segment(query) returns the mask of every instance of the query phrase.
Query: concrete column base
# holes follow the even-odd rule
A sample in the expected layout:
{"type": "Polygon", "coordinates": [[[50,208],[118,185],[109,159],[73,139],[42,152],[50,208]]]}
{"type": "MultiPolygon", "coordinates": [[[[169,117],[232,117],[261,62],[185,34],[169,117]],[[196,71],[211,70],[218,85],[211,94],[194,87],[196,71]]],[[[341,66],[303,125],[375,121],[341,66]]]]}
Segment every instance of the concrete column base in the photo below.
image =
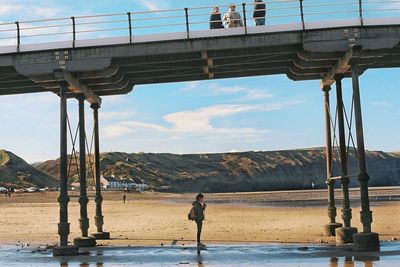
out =
{"type": "Polygon", "coordinates": [[[75,246],[78,247],[95,247],[96,245],[96,240],[94,238],[90,237],[78,237],[73,240],[75,246]]]}
{"type": "Polygon", "coordinates": [[[330,223],[325,225],[324,226],[324,235],[329,237],[334,236],[335,236],[335,230],[338,228],[342,227],[342,224],[340,223],[330,223]]]}
{"type": "Polygon", "coordinates": [[[353,239],[354,243],[353,249],[355,252],[370,251],[380,251],[380,249],[379,234],[371,232],[372,233],[358,233],[353,235],[353,239]]]}
{"type": "Polygon", "coordinates": [[[344,244],[353,243],[353,235],[357,233],[358,232],[357,228],[353,227],[342,227],[336,229],[336,244],[339,245],[344,244]]]}
{"type": "Polygon", "coordinates": [[[74,246],[57,246],[53,248],[53,255],[54,257],[65,256],[78,256],[79,254],[79,252],[78,247],[74,246]]]}
{"type": "Polygon", "coordinates": [[[110,233],[108,232],[95,232],[97,233],[92,233],[90,236],[95,239],[98,240],[106,240],[110,239],[110,233]]]}

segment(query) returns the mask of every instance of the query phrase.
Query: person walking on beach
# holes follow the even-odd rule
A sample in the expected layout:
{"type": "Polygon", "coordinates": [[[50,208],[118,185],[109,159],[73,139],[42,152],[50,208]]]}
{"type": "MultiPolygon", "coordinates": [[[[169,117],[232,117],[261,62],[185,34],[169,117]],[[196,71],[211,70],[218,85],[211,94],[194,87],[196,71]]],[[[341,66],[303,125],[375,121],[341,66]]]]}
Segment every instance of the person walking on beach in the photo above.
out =
{"type": "Polygon", "coordinates": [[[243,27],[243,22],[240,13],[239,13],[234,9],[236,8],[234,4],[232,4],[229,6],[229,10],[228,12],[224,14],[223,21],[224,25],[228,28],[239,27],[243,27]]]}
{"type": "Polygon", "coordinates": [[[265,0],[254,0],[254,8],[253,17],[255,22],[255,26],[260,26],[265,25],[266,7],[265,0]]]}
{"type": "Polygon", "coordinates": [[[126,194],[124,192],[122,199],[123,199],[123,203],[127,202],[126,201],[126,194]]]}
{"type": "Polygon", "coordinates": [[[219,29],[224,28],[223,23],[222,25],[222,20],[220,10],[219,12],[219,7],[214,7],[212,12],[210,16],[210,29],[219,29]]]}
{"type": "Polygon", "coordinates": [[[204,195],[200,192],[196,197],[196,202],[195,200],[192,204],[194,213],[194,219],[196,223],[197,227],[197,244],[198,248],[205,248],[205,244],[201,243],[201,239],[202,227],[204,219],[205,219],[204,212],[207,206],[204,202],[204,195]]]}

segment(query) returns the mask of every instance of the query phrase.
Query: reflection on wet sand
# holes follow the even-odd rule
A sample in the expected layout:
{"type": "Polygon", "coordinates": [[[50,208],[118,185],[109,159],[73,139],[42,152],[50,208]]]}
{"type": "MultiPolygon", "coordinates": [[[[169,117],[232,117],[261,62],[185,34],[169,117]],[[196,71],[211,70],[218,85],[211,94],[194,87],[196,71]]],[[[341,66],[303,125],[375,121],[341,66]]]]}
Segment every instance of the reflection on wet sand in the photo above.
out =
{"type": "Polygon", "coordinates": [[[354,265],[355,265],[352,257],[345,257],[344,262],[344,267],[354,267],[354,265]]]}
{"type": "Polygon", "coordinates": [[[197,248],[197,259],[198,267],[204,267],[205,265],[203,263],[203,257],[201,255],[201,249],[197,248]]]}
{"type": "MultiPolygon", "coordinates": [[[[355,256],[353,261],[353,257],[345,257],[342,259],[341,258],[337,257],[331,257],[329,267],[337,267],[341,266],[346,267],[354,267],[355,265],[355,261],[362,262],[363,262],[365,267],[374,267],[373,262],[375,261],[379,261],[379,257],[364,256],[364,257],[357,256],[356,258],[355,256]],[[343,259],[343,265],[340,264],[341,259],[342,261],[343,259]]],[[[104,263],[99,262],[101,263],[96,263],[91,265],[88,263],[82,263],[78,265],[81,267],[91,267],[89,266],[98,267],[105,267],[104,263]]],[[[197,254],[197,259],[198,267],[203,267],[207,266],[203,263],[203,258],[199,250],[197,254]]],[[[68,263],[60,263],[60,267],[69,267],[68,263]]]]}
{"type": "Polygon", "coordinates": [[[203,263],[203,259],[201,254],[199,250],[198,249],[197,257],[198,267],[205,267],[205,265],[203,263]]]}
{"type": "MultiPolygon", "coordinates": [[[[97,263],[94,265],[93,263],[91,266],[96,267],[104,267],[104,264],[102,263],[97,263]]],[[[82,263],[78,265],[81,267],[90,267],[90,265],[89,263],[82,263]]],[[[60,267],[67,267],[69,266],[68,263],[60,263],[60,267]]]]}
{"type": "Polygon", "coordinates": [[[331,257],[330,260],[330,267],[338,267],[339,258],[335,257],[331,257]]]}
{"type": "MultiPolygon", "coordinates": [[[[353,261],[353,258],[353,257],[345,257],[343,266],[346,267],[354,267],[355,265],[355,261],[362,262],[364,262],[364,266],[367,267],[371,267],[375,266],[373,264],[374,261],[378,261],[381,259],[377,256],[357,256],[356,258],[355,256],[353,261]]],[[[330,260],[330,267],[339,267],[339,260],[341,260],[337,257],[331,257],[330,260]]]]}
{"type": "Polygon", "coordinates": [[[388,267],[399,267],[400,257],[400,243],[382,242],[382,252],[362,252],[354,253],[350,247],[338,248],[328,245],[309,246],[287,244],[283,245],[270,244],[256,245],[252,244],[232,245],[228,244],[214,245],[209,245],[206,250],[197,250],[197,246],[133,247],[111,247],[81,248],[79,257],[52,257],[51,250],[45,250],[40,253],[30,253],[37,248],[23,248],[11,246],[0,246],[0,266],[13,266],[17,267],[30,266],[50,267],[54,266],[65,267],[79,266],[86,267],[140,266],[194,266],[198,267],[221,266],[247,267],[252,266],[270,266],[335,267],[346,267],[350,266],[365,267],[383,266],[388,267]],[[13,259],[14,263],[10,264],[9,259],[13,259]]]}

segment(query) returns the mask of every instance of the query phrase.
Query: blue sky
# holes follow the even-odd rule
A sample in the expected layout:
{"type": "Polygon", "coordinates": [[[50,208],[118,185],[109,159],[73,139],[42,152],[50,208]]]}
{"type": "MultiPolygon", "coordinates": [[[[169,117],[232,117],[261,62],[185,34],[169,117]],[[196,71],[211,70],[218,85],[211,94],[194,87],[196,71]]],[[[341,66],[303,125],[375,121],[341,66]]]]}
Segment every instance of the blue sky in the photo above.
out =
{"type": "MultiPolygon", "coordinates": [[[[248,78],[154,85],[138,86],[128,95],[122,96],[104,97],[100,117],[102,151],[192,153],[261,150],[270,150],[324,146],[324,134],[323,95],[318,81],[294,82],[282,75],[248,78]]],[[[32,162],[55,158],[59,156],[59,107],[58,96],[49,93],[20,96],[0,96],[0,104],[2,111],[0,115],[0,148],[9,150],[32,162]]],[[[373,150],[400,151],[400,112],[398,80],[399,69],[369,70],[360,78],[366,147],[373,150]]],[[[232,1],[193,0],[189,1],[120,1],[74,1],[73,5],[64,0],[24,1],[0,0],[0,21],[5,22],[19,20],[27,20],[99,13],[124,13],[128,11],[138,11],[181,8],[188,6],[199,6],[226,5],[232,1]]],[[[69,107],[72,124],[76,124],[77,112],[77,101],[69,100],[69,107]]],[[[351,94],[351,83],[347,79],[344,83],[345,100],[349,110],[351,94]]],[[[91,111],[87,107],[87,128],[90,135],[91,121],[91,111]]]]}

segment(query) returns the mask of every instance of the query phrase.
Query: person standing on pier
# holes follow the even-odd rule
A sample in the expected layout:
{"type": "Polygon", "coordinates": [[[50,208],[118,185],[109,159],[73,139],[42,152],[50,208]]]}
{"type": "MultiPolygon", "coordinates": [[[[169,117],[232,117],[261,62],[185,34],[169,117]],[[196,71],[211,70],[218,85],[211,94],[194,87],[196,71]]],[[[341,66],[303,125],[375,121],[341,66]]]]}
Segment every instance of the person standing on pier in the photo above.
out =
{"type": "Polygon", "coordinates": [[[223,21],[224,24],[227,28],[242,27],[244,26],[241,16],[239,12],[235,11],[235,7],[236,8],[234,4],[232,4],[229,6],[229,10],[228,12],[224,14],[223,21]]]}
{"type": "Polygon", "coordinates": [[[210,29],[219,29],[224,28],[223,23],[222,25],[222,20],[220,10],[219,12],[219,7],[214,7],[212,12],[210,16],[210,29]]]}
{"type": "Polygon", "coordinates": [[[265,25],[266,10],[266,6],[265,2],[262,2],[266,0],[254,0],[254,8],[253,17],[255,22],[255,26],[261,26],[265,25]]]}

